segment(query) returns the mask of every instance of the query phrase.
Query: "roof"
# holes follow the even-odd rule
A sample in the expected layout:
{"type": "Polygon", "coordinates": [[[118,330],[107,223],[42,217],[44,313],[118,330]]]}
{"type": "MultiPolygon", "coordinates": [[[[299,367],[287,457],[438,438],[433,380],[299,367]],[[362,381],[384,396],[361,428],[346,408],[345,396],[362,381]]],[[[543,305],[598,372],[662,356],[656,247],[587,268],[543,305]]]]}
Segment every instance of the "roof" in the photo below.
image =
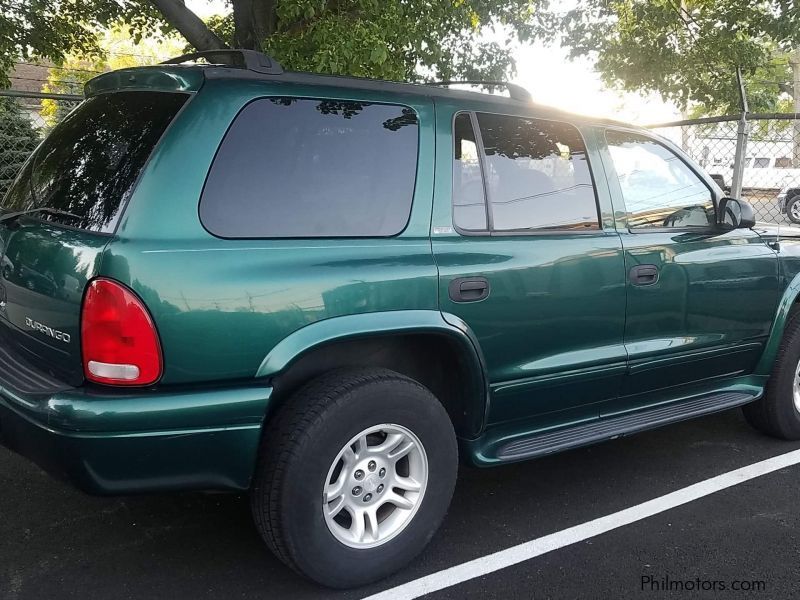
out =
{"type": "MultiPolygon", "coordinates": [[[[185,64],[182,60],[193,60],[207,53],[197,53],[176,58],[161,65],[131,68],[104,74],[92,79],[86,86],[86,96],[121,88],[142,86],[181,91],[198,91],[205,79],[220,79],[250,81],[270,81],[303,85],[376,91],[392,94],[412,95],[455,102],[483,103],[493,110],[504,110],[518,112],[522,107],[528,113],[544,117],[590,124],[606,124],[629,127],[634,126],[613,120],[570,113],[554,107],[536,104],[518,98],[513,98],[441,86],[344,76],[285,71],[275,61],[263,55],[249,51],[232,50],[208,52],[216,59],[220,55],[236,55],[239,60],[224,64],[185,64]]],[[[497,85],[497,82],[487,82],[487,85],[497,85]]]]}

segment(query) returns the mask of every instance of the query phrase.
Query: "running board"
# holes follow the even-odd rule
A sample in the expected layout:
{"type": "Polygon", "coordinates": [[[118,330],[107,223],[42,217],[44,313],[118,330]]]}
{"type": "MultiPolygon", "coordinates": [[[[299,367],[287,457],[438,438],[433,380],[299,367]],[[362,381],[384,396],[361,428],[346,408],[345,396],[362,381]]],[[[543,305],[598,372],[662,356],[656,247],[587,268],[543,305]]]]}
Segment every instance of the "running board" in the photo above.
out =
{"type": "Polygon", "coordinates": [[[581,425],[538,434],[506,443],[498,448],[496,456],[499,461],[513,461],[536,457],[627,435],[692,418],[721,411],[742,405],[755,400],[757,396],[741,392],[728,392],[703,396],[693,399],[605,418],[581,425]]]}

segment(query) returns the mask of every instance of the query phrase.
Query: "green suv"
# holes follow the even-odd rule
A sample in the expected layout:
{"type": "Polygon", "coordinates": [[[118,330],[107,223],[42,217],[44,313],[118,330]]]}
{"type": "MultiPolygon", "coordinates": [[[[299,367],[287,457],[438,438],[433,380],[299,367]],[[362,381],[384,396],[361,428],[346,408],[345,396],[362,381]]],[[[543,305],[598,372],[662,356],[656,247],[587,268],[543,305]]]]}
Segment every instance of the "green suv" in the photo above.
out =
{"type": "Polygon", "coordinates": [[[86,84],[86,100],[57,126],[26,163],[4,201],[0,222],[0,438],[5,445],[88,492],[104,494],[198,490],[249,491],[256,525],[269,547],[291,568],[329,587],[353,587],[384,577],[410,561],[431,540],[451,501],[459,462],[489,467],[536,457],[743,405],[748,421],[771,436],[800,439],[800,230],[756,225],[750,205],[730,198],[673,144],[644,130],[533,105],[524,90],[508,85],[509,98],[455,89],[286,72],[264,54],[222,50],[102,75],[86,84]]]}

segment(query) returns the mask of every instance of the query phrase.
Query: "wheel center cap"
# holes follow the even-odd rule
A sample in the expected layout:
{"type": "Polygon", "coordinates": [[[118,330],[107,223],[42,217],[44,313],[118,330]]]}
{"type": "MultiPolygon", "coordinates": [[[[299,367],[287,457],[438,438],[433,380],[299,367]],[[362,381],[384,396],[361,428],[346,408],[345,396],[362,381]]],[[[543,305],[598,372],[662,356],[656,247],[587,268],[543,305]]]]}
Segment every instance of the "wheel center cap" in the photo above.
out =
{"type": "Polygon", "coordinates": [[[362,486],[364,490],[368,493],[372,493],[378,488],[380,479],[378,475],[373,473],[368,476],[364,481],[362,486]]]}

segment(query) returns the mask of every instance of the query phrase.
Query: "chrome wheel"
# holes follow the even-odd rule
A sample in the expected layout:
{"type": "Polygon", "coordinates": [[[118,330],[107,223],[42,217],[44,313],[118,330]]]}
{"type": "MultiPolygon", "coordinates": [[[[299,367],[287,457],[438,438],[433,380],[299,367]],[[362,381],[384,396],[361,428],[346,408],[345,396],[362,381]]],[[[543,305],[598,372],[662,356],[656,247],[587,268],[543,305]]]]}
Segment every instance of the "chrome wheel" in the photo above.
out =
{"type": "Polygon", "coordinates": [[[800,199],[795,199],[797,200],[792,200],[789,206],[789,211],[790,215],[795,222],[800,222],[800,199]]]}
{"type": "Polygon", "coordinates": [[[800,413],[800,360],[795,369],[795,373],[793,381],[793,398],[795,409],[800,413]]]}
{"type": "Polygon", "coordinates": [[[399,534],[412,520],[422,502],[428,480],[428,460],[419,438],[407,428],[394,424],[383,424],[366,429],[352,438],[340,451],[329,470],[323,490],[322,510],[329,530],[338,541],[352,548],[369,548],[384,544],[399,534]]]}

